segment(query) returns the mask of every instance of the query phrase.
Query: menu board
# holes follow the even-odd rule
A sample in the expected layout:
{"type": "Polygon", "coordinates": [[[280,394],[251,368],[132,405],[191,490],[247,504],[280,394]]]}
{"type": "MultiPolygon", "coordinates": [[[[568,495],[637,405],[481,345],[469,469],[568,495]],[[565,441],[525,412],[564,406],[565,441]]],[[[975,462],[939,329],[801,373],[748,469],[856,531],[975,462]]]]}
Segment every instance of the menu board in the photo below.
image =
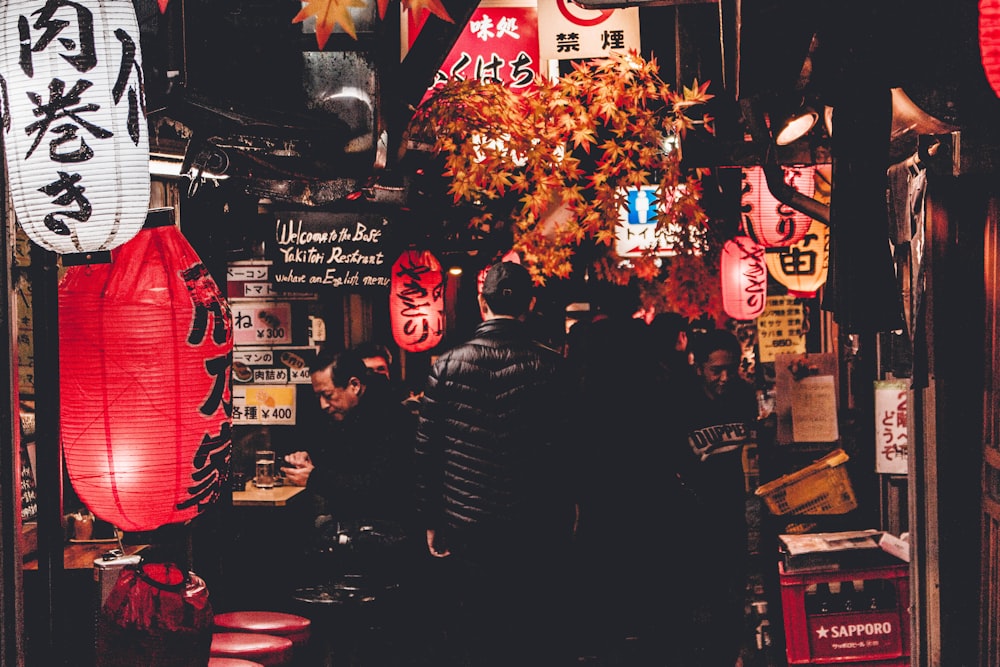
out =
{"type": "Polygon", "coordinates": [[[274,212],[273,228],[274,234],[273,241],[265,244],[266,252],[271,260],[270,280],[277,291],[302,291],[315,292],[331,289],[342,289],[352,291],[379,289],[387,291],[390,285],[391,268],[395,259],[389,238],[390,221],[377,213],[339,213],[315,211],[274,212]]]}

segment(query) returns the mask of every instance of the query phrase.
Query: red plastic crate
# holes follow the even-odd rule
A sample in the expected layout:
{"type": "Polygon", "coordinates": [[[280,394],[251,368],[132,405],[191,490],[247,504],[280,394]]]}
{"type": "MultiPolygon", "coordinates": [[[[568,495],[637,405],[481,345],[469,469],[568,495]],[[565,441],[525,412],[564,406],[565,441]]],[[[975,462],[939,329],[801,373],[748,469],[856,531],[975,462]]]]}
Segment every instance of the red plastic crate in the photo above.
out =
{"type": "Polygon", "coordinates": [[[909,588],[908,564],[861,569],[839,569],[786,573],[783,563],[778,563],[788,665],[820,665],[846,663],[853,667],[892,667],[908,665],[910,637],[909,588]],[[865,608],[848,611],[834,607],[823,613],[814,607],[819,599],[813,591],[821,584],[844,590],[852,588],[855,581],[865,582],[864,591],[874,587],[880,590],[880,599],[876,609],[865,608]]]}

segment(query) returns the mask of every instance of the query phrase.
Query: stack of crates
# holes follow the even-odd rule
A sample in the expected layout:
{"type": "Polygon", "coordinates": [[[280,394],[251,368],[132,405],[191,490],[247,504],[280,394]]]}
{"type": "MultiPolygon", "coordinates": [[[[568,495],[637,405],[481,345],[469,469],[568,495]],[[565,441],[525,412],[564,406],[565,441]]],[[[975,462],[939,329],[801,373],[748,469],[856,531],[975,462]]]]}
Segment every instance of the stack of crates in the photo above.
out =
{"type": "Polygon", "coordinates": [[[908,564],[856,569],[838,569],[786,572],[784,564],[779,563],[779,571],[787,660],[788,665],[816,665],[841,664],[850,667],[905,667],[909,665],[910,625],[908,564]]]}

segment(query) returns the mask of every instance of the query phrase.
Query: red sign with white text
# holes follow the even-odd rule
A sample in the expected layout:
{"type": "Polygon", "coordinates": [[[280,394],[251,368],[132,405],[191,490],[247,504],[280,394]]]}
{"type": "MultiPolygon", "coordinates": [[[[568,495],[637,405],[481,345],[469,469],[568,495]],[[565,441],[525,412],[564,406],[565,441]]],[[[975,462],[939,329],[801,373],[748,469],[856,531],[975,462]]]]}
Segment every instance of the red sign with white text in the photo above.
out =
{"type": "Polygon", "coordinates": [[[434,82],[424,97],[425,101],[435,87],[451,78],[489,80],[501,82],[516,92],[532,85],[536,76],[540,71],[537,10],[531,7],[480,7],[475,11],[435,76],[434,82]]]}

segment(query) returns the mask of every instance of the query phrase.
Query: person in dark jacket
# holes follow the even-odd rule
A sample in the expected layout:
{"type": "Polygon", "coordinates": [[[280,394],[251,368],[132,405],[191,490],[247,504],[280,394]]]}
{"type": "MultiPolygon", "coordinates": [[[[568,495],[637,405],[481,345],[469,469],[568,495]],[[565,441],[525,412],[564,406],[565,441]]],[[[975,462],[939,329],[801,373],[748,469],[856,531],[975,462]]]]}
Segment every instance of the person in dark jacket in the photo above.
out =
{"type": "Polygon", "coordinates": [[[329,516],[340,522],[379,520],[406,523],[412,504],[412,485],[410,473],[414,419],[393,394],[386,378],[367,369],[360,354],[354,350],[335,352],[323,350],[311,367],[311,381],[321,409],[329,419],[324,431],[307,449],[287,454],[282,470],[289,484],[306,487],[315,496],[317,516],[329,516]]]}
{"type": "Polygon", "coordinates": [[[417,518],[425,528],[428,552],[442,563],[454,586],[451,591],[459,623],[449,628],[448,636],[457,643],[464,665],[557,667],[570,661],[572,650],[565,635],[566,567],[575,516],[567,445],[570,390],[561,354],[532,340],[524,321],[534,304],[532,281],[526,269],[515,263],[501,262],[489,268],[478,300],[483,319],[470,340],[441,355],[430,372],[420,406],[416,442],[417,518]]]}
{"type": "Polygon", "coordinates": [[[755,441],[758,413],[754,388],[740,376],[742,349],[737,337],[726,330],[714,329],[694,337],[691,342],[696,378],[691,390],[680,396],[681,407],[675,452],[679,477],[691,499],[677,510],[685,512],[687,542],[685,576],[676,578],[671,589],[679,608],[686,612],[677,615],[676,640],[669,645],[677,665],[685,667],[729,667],[736,664],[743,639],[745,592],[748,557],[747,551],[746,490],[741,454],[744,447],[755,441]]]}

